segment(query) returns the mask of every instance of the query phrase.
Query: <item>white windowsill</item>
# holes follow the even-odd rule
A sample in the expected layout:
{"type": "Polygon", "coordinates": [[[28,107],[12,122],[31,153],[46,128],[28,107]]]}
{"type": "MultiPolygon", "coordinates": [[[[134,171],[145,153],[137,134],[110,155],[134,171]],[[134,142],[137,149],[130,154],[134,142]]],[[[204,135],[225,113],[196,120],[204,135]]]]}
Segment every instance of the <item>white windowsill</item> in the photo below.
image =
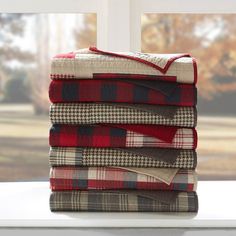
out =
{"type": "Polygon", "coordinates": [[[50,191],[48,182],[27,182],[5,183],[0,183],[0,227],[177,227],[181,228],[204,227],[236,227],[236,181],[199,181],[198,187],[199,203],[199,210],[198,214],[175,213],[176,214],[164,213],[89,213],[85,212],[71,213],[66,212],[56,213],[50,212],[49,205],[49,199],[50,191]]]}

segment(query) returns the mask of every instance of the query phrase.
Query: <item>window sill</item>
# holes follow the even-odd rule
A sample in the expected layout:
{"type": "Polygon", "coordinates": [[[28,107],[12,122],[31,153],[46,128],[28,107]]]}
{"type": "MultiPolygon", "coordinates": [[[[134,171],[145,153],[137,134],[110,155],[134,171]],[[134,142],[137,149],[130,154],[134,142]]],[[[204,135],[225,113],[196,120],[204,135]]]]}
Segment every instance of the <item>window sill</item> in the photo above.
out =
{"type": "Polygon", "coordinates": [[[0,227],[146,227],[162,227],[185,228],[201,228],[210,227],[215,228],[236,227],[236,206],[235,202],[236,188],[236,181],[199,181],[198,191],[199,199],[199,210],[198,214],[175,213],[101,213],[90,213],[86,212],[70,213],[65,212],[57,213],[52,213],[49,208],[49,199],[50,191],[48,182],[26,182],[4,183],[0,183],[0,227]]]}

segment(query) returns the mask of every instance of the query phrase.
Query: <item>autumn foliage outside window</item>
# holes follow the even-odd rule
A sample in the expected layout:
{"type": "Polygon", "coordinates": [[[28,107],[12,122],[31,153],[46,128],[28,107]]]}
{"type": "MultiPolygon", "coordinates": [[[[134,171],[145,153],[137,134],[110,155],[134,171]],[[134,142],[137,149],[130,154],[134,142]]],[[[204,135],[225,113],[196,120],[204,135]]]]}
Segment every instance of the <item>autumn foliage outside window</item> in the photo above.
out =
{"type": "MultiPolygon", "coordinates": [[[[0,181],[48,180],[48,131],[49,125],[48,114],[49,102],[48,98],[49,72],[49,60],[55,54],[96,45],[97,25],[97,19],[96,14],[0,14],[0,152],[0,181]]],[[[199,95],[198,109],[199,113],[199,146],[198,150],[199,160],[198,170],[200,179],[236,179],[236,111],[235,107],[236,95],[236,15],[232,14],[143,14],[141,18],[142,40],[142,52],[158,53],[189,52],[197,59],[199,67],[199,79],[198,83],[199,95]]]]}
{"type": "Polygon", "coordinates": [[[0,34],[0,181],[48,180],[48,133],[49,125],[48,113],[49,105],[48,92],[50,64],[50,58],[56,54],[90,46],[91,45],[96,45],[96,14],[0,14],[0,25],[1,29],[0,34]]]}
{"type": "Polygon", "coordinates": [[[236,177],[236,111],[235,107],[236,95],[236,14],[143,14],[141,19],[142,25],[142,52],[165,53],[175,53],[187,52],[192,54],[198,60],[198,72],[199,76],[198,83],[198,104],[199,120],[198,124],[199,138],[198,152],[199,160],[198,170],[200,178],[207,179],[235,179],[236,177]]]}

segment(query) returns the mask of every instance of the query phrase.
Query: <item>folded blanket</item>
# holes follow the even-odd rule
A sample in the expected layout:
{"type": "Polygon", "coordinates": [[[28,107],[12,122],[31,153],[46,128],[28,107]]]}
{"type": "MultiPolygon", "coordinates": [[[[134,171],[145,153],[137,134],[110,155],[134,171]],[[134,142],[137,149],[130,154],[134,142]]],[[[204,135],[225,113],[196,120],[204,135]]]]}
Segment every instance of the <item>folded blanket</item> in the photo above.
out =
{"type": "Polygon", "coordinates": [[[125,103],[132,103],[153,104],[166,105],[189,106],[196,106],[197,92],[195,85],[155,81],[129,79],[115,80],[106,80],[102,79],[94,80],[88,80],[82,79],[80,80],[53,80],[50,85],[49,90],[49,95],[51,102],[55,103],[80,102],[102,102],[125,103]]]}
{"type": "Polygon", "coordinates": [[[99,190],[108,189],[127,189],[150,190],[167,190],[190,191],[195,191],[197,182],[196,173],[191,170],[185,170],[156,168],[127,168],[119,167],[121,168],[105,167],[70,167],[52,167],[50,173],[50,183],[52,191],[73,190],[86,190],[95,189],[99,190]]]}
{"type": "Polygon", "coordinates": [[[50,119],[53,124],[98,124],[102,123],[125,124],[151,124],[166,125],[184,127],[195,127],[197,120],[197,113],[195,107],[186,107],[168,106],[146,105],[137,104],[133,105],[112,103],[107,104],[87,103],[79,103],[67,104],[63,103],[61,104],[52,104],[50,110],[50,119]]]}
{"type": "Polygon", "coordinates": [[[56,79],[89,78],[128,78],[171,81],[181,83],[188,83],[192,84],[197,82],[197,67],[195,59],[188,54],[157,54],[135,53],[112,53],[99,50],[91,46],[89,49],[85,49],[70,53],[57,55],[53,58],[51,66],[51,78],[56,79]]]}
{"type": "Polygon", "coordinates": [[[115,191],[107,190],[101,191],[91,190],[89,191],[73,191],[53,192],[50,197],[50,207],[51,211],[90,211],[113,212],[198,212],[198,198],[195,192],[188,192],[166,191],[141,191],[123,190],[115,191]]]}
{"type": "Polygon", "coordinates": [[[53,125],[50,130],[49,140],[50,146],[73,147],[156,147],[165,148],[188,149],[195,149],[197,145],[197,134],[195,129],[171,127],[166,126],[144,125],[116,125],[118,126],[110,125],[53,125]]]}
{"type": "Polygon", "coordinates": [[[176,168],[195,169],[197,162],[197,156],[195,150],[166,149],[162,148],[95,148],[66,147],[51,147],[49,153],[51,166],[92,166],[90,167],[99,166],[103,166],[146,167],[172,168],[176,168]]]}

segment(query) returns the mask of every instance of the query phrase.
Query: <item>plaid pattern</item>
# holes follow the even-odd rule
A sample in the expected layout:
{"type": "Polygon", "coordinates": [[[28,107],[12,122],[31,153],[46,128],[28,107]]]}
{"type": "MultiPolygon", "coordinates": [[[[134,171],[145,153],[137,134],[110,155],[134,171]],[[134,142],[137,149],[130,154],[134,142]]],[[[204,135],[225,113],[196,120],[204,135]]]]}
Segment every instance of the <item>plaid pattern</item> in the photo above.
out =
{"type": "Polygon", "coordinates": [[[50,119],[53,124],[97,124],[102,123],[125,124],[154,124],[174,126],[185,127],[195,127],[197,118],[196,109],[193,107],[178,107],[172,108],[176,110],[176,111],[173,117],[168,117],[164,114],[155,114],[154,112],[150,112],[146,110],[141,110],[137,108],[129,106],[118,106],[114,104],[99,104],[93,103],[85,104],[87,103],[75,104],[65,104],[52,104],[50,110],[50,119]]]}
{"type": "Polygon", "coordinates": [[[72,78],[80,79],[82,78],[91,79],[95,77],[95,75],[100,75],[106,78],[111,76],[122,77],[124,74],[126,78],[131,75],[130,79],[135,75],[136,79],[138,75],[145,76],[150,76],[154,79],[161,79],[167,81],[172,81],[180,83],[188,83],[192,84],[197,82],[197,67],[195,59],[186,54],[167,54],[127,53],[117,56],[117,54],[98,51],[96,48],[96,54],[93,50],[84,49],[68,54],[58,55],[52,59],[51,68],[51,79],[74,79],[72,78]]]}
{"type": "Polygon", "coordinates": [[[55,80],[51,82],[49,89],[49,95],[51,102],[55,103],[80,102],[105,102],[128,103],[133,103],[154,104],[165,105],[188,106],[192,106],[196,105],[196,100],[197,94],[196,87],[192,85],[184,84],[178,84],[162,82],[158,82],[161,86],[156,85],[157,81],[149,81],[149,87],[142,86],[138,84],[123,81],[101,80],[84,80],[55,80]],[[169,88],[166,89],[172,90],[167,94],[161,90],[153,89],[157,86],[161,88],[165,86],[169,88]]]}
{"type": "Polygon", "coordinates": [[[86,190],[95,189],[99,190],[108,189],[126,189],[149,190],[167,190],[190,191],[194,191],[196,188],[196,175],[194,171],[188,170],[179,170],[172,180],[170,184],[165,183],[158,179],[154,177],[147,175],[131,171],[125,169],[108,167],[52,167],[50,173],[50,183],[52,191],[75,190],[86,190]]]}
{"type": "Polygon", "coordinates": [[[195,129],[182,128],[178,128],[171,143],[162,140],[155,137],[149,136],[134,132],[119,128],[99,125],[91,126],[84,126],[57,125],[53,125],[50,131],[49,140],[50,146],[73,147],[156,147],[165,148],[188,149],[195,149],[197,145],[197,134],[195,129]]]}
{"type": "Polygon", "coordinates": [[[50,197],[50,207],[51,211],[80,211],[123,212],[198,212],[198,200],[197,196],[195,192],[176,192],[174,197],[171,196],[171,201],[165,201],[168,199],[170,194],[174,194],[170,192],[156,191],[149,192],[135,191],[72,191],[68,192],[62,191],[64,192],[53,192],[50,197]]]}
{"type": "MultiPolygon", "coordinates": [[[[176,168],[195,169],[197,163],[197,159],[196,152],[192,150],[181,150],[173,163],[164,160],[156,160],[147,156],[141,155],[136,154],[131,152],[119,149],[101,148],[92,148],[66,147],[51,147],[49,155],[50,157],[50,166],[87,166],[91,167],[96,166],[108,166],[141,167],[148,167],[171,168],[176,168]]],[[[157,153],[159,149],[157,147],[156,151],[157,153]]]]}

